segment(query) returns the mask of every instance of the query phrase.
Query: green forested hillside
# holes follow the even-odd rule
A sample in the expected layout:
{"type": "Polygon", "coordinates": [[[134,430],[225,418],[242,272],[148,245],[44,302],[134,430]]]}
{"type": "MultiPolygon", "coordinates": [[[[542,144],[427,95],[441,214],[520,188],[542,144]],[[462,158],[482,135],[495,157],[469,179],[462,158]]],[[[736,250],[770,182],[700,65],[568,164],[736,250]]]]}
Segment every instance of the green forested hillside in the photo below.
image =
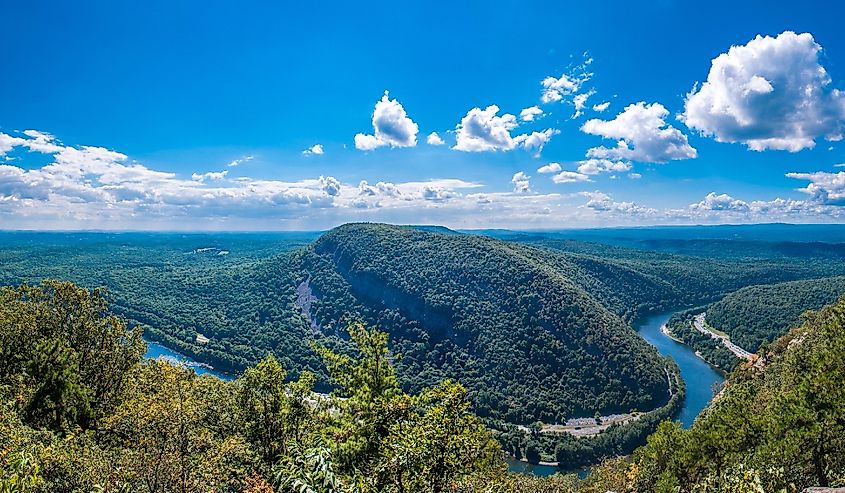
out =
{"type": "Polygon", "coordinates": [[[143,346],[139,331],[129,331],[121,319],[110,314],[101,291],[90,292],[67,283],[49,281],[40,286],[0,289],[0,466],[0,492],[179,492],[286,493],[309,491],[331,493],[511,492],[516,493],[773,492],[796,493],[809,486],[845,487],[845,299],[808,316],[802,325],[767,347],[759,359],[732,372],[726,388],[687,431],[666,420],[633,455],[597,464],[582,481],[573,474],[538,478],[507,473],[498,445],[472,411],[465,388],[447,379],[414,395],[401,391],[392,363],[387,334],[355,323],[346,328],[350,341],[346,354],[317,343],[312,347],[338,390],[331,397],[312,394],[314,376],[307,372],[293,379],[271,355],[232,383],[141,357],[143,346]]]}
{"type": "Polygon", "coordinates": [[[329,332],[351,314],[389,331],[395,350],[403,355],[396,365],[413,391],[448,376],[464,383],[473,391],[478,413],[515,422],[559,422],[568,417],[652,408],[665,404],[668,386],[664,361],[622,319],[610,312],[571,279],[578,267],[560,262],[548,263],[536,250],[475,235],[453,236],[380,225],[349,225],[324,234],[305,257],[304,271],[308,271],[317,300],[313,304],[313,317],[329,332]]]}
{"type": "Polygon", "coordinates": [[[728,334],[733,342],[750,351],[755,351],[761,344],[768,343],[787,332],[789,328],[798,324],[801,314],[808,310],[815,310],[833,302],[845,293],[845,277],[834,277],[821,279],[806,280],[746,287],[728,295],[707,308],[707,320],[710,325],[728,334]]]}
{"type": "Polygon", "coordinates": [[[666,388],[655,353],[633,334],[627,323],[654,311],[703,304],[746,285],[845,274],[845,264],[827,255],[802,255],[800,263],[787,255],[755,257],[755,250],[725,258],[677,255],[538,236],[526,242],[509,242],[433,228],[358,224],[341,227],[312,242],[319,234],[232,234],[210,235],[158,234],[0,233],[0,282],[11,285],[51,277],[71,280],[89,288],[106,286],[113,310],[146,330],[146,336],[223,370],[238,372],[272,352],[294,376],[307,369],[315,374],[317,389],[330,390],[330,379],[308,343],[317,339],[342,351],[347,343],[341,329],[353,318],[361,318],[390,330],[401,384],[411,392],[450,376],[461,378],[481,414],[520,422],[547,421],[604,411],[652,408],[665,402],[666,388]],[[199,343],[198,333],[209,339],[199,343]]]}
{"type": "Polygon", "coordinates": [[[146,338],[155,340],[224,371],[239,371],[259,361],[269,352],[274,352],[295,374],[304,367],[316,370],[322,382],[328,381],[308,343],[310,331],[295,306],[295,290],[300,277],[295,255],[319,235],[315,233],[243,234],[66,233],[0,233],[0,284],[37,283],[46,278],[69,280],[89,288],[105,287],[112,311],[126,318],[131,325],[143,325],[146,338]],[[197,343],[198,332],[210,338],[206,344],[197,343]]]}
{"type": "Polygon", "coordinates": [[[685,255],[619,247],[605,244],[535,237],[523,243],[549,251],[563,252],[565,258],[592,271],[599,284],[606,284],[606,289],[596,289],[596,283],[587,283],[585,289],[598,295],[604,304],[623,316],[634,319],[653,310],[663,310],[689,306],[697,306],[717,300],[729,293],[746,286],[845,274],[845,265],[839,256],[828,255],[826,250],[816,255],[814,249],[802,250],[803,244],[795,244],[778,255],[773,255],[753,242],[731,242],[722,249],[732,252],[724,255],[709,249],[693,250],[695,254],[685,255]],[[632,284],[617,283],[617,279],[625,280],[631,272],[637,277],[632,284]],[[623,277],[618,274],[621,269],[627,272],[623,277]]]}

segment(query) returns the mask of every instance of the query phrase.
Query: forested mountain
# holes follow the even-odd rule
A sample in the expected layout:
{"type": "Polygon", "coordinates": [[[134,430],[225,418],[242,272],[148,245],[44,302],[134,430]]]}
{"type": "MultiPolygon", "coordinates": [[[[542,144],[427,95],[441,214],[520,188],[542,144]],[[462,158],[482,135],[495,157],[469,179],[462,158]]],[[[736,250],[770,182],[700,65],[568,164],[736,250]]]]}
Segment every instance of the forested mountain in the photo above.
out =
{"type": "MultiPolygon", "coordinates": [[[[596,265],[599,271],[605,271],[605,276],[598,275],[611,288],[601,299],[608,307],[618,306],[634,318],[648,310],[696,306],[717,300],[729,293],[746,286],[845,274],[845,264],[839,257],[813,253],[812,249],[802,250],[803,243],[795,243],[790,249],[795,255],[770,255],[755,242],[726,242],[730,245],[715,250],[695,250],[695,254],[686,255],[621,247],[600,243],[589,243],[538,236],[528,240],[519,238],[519,243],[562,252],[573,262],[596,265]],[[615,275],[606,271],[615,268],[636,272],[639,277],[634,286],[616,289],[615,275]],[[743,252],[736,255],[724,251],[743,252]]],[[[845,249],[845,245],[836,245],[841,249],[845,249]]]]}
{"type": "Polygon", "coordinates": [[[756,257],[754,248],[741,258],[711,258],[701,255],[678,255],[535,235],[509,242],[432,227],[402,227],[354,223],[326,233],[188,235],[184,234],[0,233],[0,282],[10,284],[52,278],[69,279],[89,288],[106,286],[113,311],[145,329],[145,336],[225,371],[238,372],[272,352],[295,377],[305,368],[315,374],[317,389],[330,390],[331,380],[309,344],[314,339],[344,352],[347,342],[342,328],[355,317],[380,326],[391,333],[391,350],[402,357],[396,361],[399,381],[410,392],[452,376],[467,385],[479,414],[519,422],[548,421],[615,410],[650,409],[665,403],[667,386],[662,361],[628,326],[637,317],[660,310],[704,304],[747,285],[845,274],[845,263],[825,255],[795,257],[756,257]]]}
{"type": "Polygon", "coordinates": [[[801,314],[808,310],[815,310],[834,302],[845,293],[845,276],[797,281],[745,287],[730,294],[707,308],[707,320],[710,325],[728,334],[733,342],[750,351],[756,351],[761,344],[768,343],[786,333],[788,329],[799,323],[801,314]]]}
{"type": "Polygon", "coordinates": [[[394,350],[403,355],[396,365],[412,391],[449,376],[467,384],[472,389],[478,413],[517,422],[545,421],[558,423],[568,417],[654,408],[667,400],[666,363],[623,320],[606,309],[573,278],[585,282],[591,273],[560,258],[545,259],[538,250],[474,235],[455,236],[422,232],[414,229],[379,225],[348,225],[324,234],[304,257],[303,270],[309,274],[316,299],[312,304],[312,315],[329,334],[349,316],[361,318],[390,332],[394,350]]]}
{"type": "Polygon", "coordinates": [[[732,372],[726,388],[687,431],[667,419],[630,457],[613,459],[593,467],[589,477],[580,481],[574,474],[539,478],[507,473],[499,446],[472,411],[465,387],[446,380],[415,394],[403,393],[396,376],[386,333],[358,324],[348,325],[349,351],[343,354],[317,342],[312,347],[337,388],[336,396],[314,396],[314,376],[307,372],[293,379],[271,355],[233,381],[224,381],[159,361],[142,360],[143,347],[140,330],[128,331],[123,320],[110,314],[103,292],[83,290],[69,283],[49,281],[39,286],[0,289],[0,468],[0,492],[226,492],[261,493],[306,491],[340,493],[500,492],[504,493],[797,492],[806,487],[845,485],[845,299],[807,316],[804,323],[768,347],[755,361],[732,372]]]}

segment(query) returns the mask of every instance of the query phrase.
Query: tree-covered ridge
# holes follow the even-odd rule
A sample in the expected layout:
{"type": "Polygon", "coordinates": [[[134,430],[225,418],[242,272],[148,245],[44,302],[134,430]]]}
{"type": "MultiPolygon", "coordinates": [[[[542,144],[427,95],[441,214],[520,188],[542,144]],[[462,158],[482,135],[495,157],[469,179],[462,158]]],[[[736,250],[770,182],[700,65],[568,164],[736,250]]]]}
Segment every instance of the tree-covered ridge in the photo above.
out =
{"type": "MultiPolygon", "coordinates": [[[[442,274],[432,284],[420,269],[397,289],[385,290],[379,277],[359,280],[358,287],[375,279],[370,292],[387,295],[389,305],[353,290],[330,256],[317,252],[316,234],[245,234],[189,235],[182,234],[0,233],[0,280],[7,285],[53,277],[72,280],[86,287],[106,286],[113,311],[125,317],[130,325],[142,324],[148,337],[224,371],[240,372],[272,352],[294,376],[306,370],[316,374],[316,386],[325,392],[330,389],[329,377],[308,343],[314,338],[343,351],[346,323],[358,317],[381,325],[393,333],[392,349],[404,357],[397,361],[400,382],[406,390],[417,390],[458,374],[471,391],[471,396],[483,412],[517,421],[556,421],[578,414],[575,408],[560,407],[550,414],[550,403],[573,399],[572,391],[560,397],[553,389],[564,382],[537,378],[568,357],[595,359],[595,354],[559,354],[553,331],[532,332],[537,325],[525,316],[541,298],[518,283],[534,278],[527,287],[546,293],[548,287],[568,286],[554,296],[566,302],[542,313],[542,317],[596,318],[595,326],[618,327],[657,310],[702,304],[745,285],[845,274],[845,264],[826,255],[793,257],[755,257],[755,250],[728,259],[667,254],[579,241],[557,240],[540,235],[527,243],[507,242],[470,235],[447,236],[438,228],[351,225],[341,228],[343,241],[366,237],[370,229],[380,230],[380,257],[362,247],[369,260],[403,258],[410,266],[452,262],[432,269],[442,274]],[[489,350],[490,362],[481,364],[476,345],[464,347],[462,337],[473,337],[482,325],[467,322],[489,318],[490,313],[502,320],[483,342],[489,350]],[[497,336],[523,337],[522,352],[532,355],[539,371],[518,370],[510,362],[511,340],[497,336]],[[477,290],[465,290],[455,280],[465,258],[473,259],[477,290]],[[491,378],[482,364],[511,368],[498,373],[507,379],[494,394],[478,392],[491,378]],[[394,255],[392,237],[400,241],[411,232],[429,247],[394,255]],[[455,306],[466,329],[449,335],[443,322],[455,306]],[[318,298],[311,305],[311,321],[304,317],[297,300],[307,289],[318,298]],[[487,294],[482,274],[499,283],[495,293],[487,294]],[[429,298],[430,304],[404,303],[404,288],[417,300],[429,298]],[[402,314],[393,308],[402,299],[402,314]]],[[[613,377],[603,373],[586,384],[580,375],[572,374],[573,388],[595,387],[613,377]]],[[[596,407],[606,406],[610,399],[590,396],[584,402],[584,416],[592,416],[596,407]]],[[[405,276],[403,261],[392,261],[389,279],[405,276]]],[[[644,398],[645,392],[609,403],[621,407],[620,403],[644,398]]],[[[618,384],[607,396],[620,394],[618,384]]],[[[644,389],[657,380],[644,380],[644,389]]],[[[608,361],[607,369],[620,362],[608,361]]],[[[341,237],[330,231],[325,237],[341,237]]]]}
{"type": "MultiPolygon", "coordinates": [[[[539,420],[558,423],[570,417],[659,407],[668,400],[667,363],[622,320],[610,312],[566,275],[579,269],[562,259],[550,264],[535,249],[474,235],[453,236],[382,225],[348,225],[328,232],[316,242],[306,264],[318,300],[314,305],[314,316],[330,331],[331,321],[342,320],[350,313],[389,331],[395,350],[403,355],[397,366],[412,390],[447,375],[466,384],[473,391],[476,408],[482,415],[523,423],[539,420]]],[[[576,274],[587,278],[587,271],[576,274]]]]}
{"type": "Polygon", "coordinates": [[[797,281],[747,287],[730,294],[707,308],[707,320],[710,325],[728,334],[733,342],[750,351],[755,351],[763,344],[769,343],[799,323],[801,314],[809,310],[815,310],[834,302],[845,293],[845,276],[797,281]]]}
{"type": "MultiPolygon", "coordinates": [[[[292,256],[316,237],[317,233],[225,234],[86,233],[23,233],[0,233],[0,284],[37,283],[46,278],[65,279],[89,288],[105,287],[112,311],[126,318],[129,325],[143,325],[147,337],[224,371],[241,371],[272,351],[294,372],[304,368],[319,369],[320,365],[307,343],[309,331],[293,305],[299,274],[292,256]],[[197,342],[198,332],[208,337],[209,341],[203,344],[197,342]]],[[[327,376],[318,371],[323,382],[327,376]]]]}
{"type": "Polygon", "coordinates": [[[610,309],[627,318],[635,319],[656,310],[665,310],[688,306],[697,306],[718,300],[728,294],[746,286],[825,277],[845,274],[845,264],[838,255],[831,256],[825,252],[819,253],[801,243],[792,244],[786,253],[775,255],[760,249],[757,242],[729,242],[720,250],[695,250],[689,254],[678,254],[643,250],[598,243],[554,239],[544,236],[537,236],[527,239],[516,237],[520,242],[548,252],[558,252],[569,261],[585,268],[593,277],[581,285],[610,309]],[[626,272],[621,279],[632,278],[627,284],[617,284],[620,272],[626,272]],[[721,254],[722,249],[733,253],[721,254]]]}

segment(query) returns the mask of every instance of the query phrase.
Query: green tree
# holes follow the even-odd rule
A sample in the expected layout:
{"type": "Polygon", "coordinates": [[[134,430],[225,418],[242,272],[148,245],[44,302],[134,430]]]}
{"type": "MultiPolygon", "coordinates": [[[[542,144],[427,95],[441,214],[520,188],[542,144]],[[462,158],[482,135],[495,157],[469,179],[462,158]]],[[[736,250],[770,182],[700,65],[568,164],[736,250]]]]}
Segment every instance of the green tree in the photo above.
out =
{"type": "Polygon", "coordinates": [[[269,355],[253,368],[248,369],[238,381],[238,403],[243,416],[246,436],[250,442],[254,444],[264,463],[271,468],[281,455],[286,453],[289,440],[300,446],[308,430],[313,426],[312,417],[314,375],[307,372],[303,373],[297,382],[286,383],[287,374],[275,357],[269,355]]]}
{"type": "Polygon", "coordinates": [[[338,385],[338,393],[344,398],[337,403],[342,415],[330,430],[333,442],[337,444],[336,457],[342,467],[378,484],[383,480],[377,474],[377,462],[382,459],[385,438],[389,436],[392,424],[408,415],[411,405],[410,398],[402,393],[399,388],[394,369],[388,360],[387,334],[374,329],[369,330],[361,323],[353,323],[347,328],[357,353],[355,357],[337,353],[323,346],[315,345],[315,349],[325,362],[330,376],[338,385]]]}
{"type": "Polygon", "coordinates": [[[90,291],[66,282],[47,280],[40,285],[0,289],[0,355],[4,363],[0,368],[0,382],[12,385],[25,402],[25,416],[36,426],[49,427],[56,430],[79,426],[84,429],[96,428],[99,418],[117,405],[130,371],[139,360],[145,349],[140,329],[129,331],[123,321],[109,313],[104,291],[100,289],[90,291]]]}
{"type": "Polygon", "coordinates": [[[428,491],[438,493],[444,490],[448,485],[473,472],[489,468],[499,460],[500,449],[478,418],[470,412],[470,405],[465,387],[447,380],[441,384],[423,391],[420,395],[413,398],[414,411],[408,420],[395,423],[387,439],[389,452],[382,467],[388,470],[399,491],[428,491]]]}

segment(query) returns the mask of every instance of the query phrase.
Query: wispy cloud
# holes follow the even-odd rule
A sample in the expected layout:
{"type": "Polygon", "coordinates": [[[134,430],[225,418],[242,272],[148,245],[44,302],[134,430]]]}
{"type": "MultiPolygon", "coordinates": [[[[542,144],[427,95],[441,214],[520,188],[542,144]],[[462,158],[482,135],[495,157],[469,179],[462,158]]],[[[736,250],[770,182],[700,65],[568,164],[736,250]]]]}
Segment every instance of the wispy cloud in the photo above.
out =
{"type": "Polygon", "coordinates": [[[232,160],[228,165],[228,167],[236,167],[241,165],[254,159],[254,156],[250,155],[246,156],[243,156],[243,157],[232,160]]]}

